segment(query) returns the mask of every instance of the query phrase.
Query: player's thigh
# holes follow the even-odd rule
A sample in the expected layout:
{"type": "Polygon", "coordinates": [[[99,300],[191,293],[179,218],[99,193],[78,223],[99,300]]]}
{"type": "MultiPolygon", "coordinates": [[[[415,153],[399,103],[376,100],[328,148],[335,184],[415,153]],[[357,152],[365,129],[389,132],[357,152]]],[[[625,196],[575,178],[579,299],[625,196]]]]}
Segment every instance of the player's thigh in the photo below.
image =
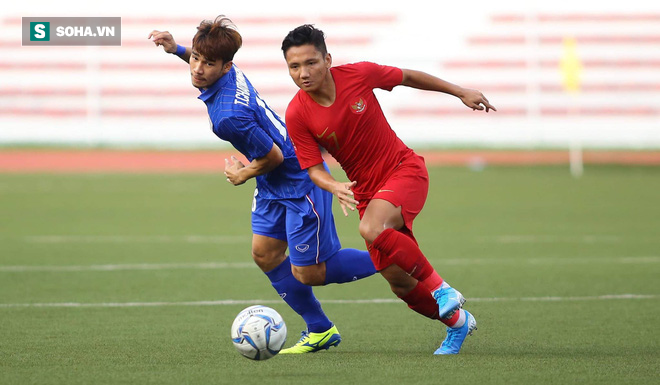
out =
{"type": "Polygon", "coordinates": [[[289,250],[292,266],[307,266],[319,264],[333,256],[341,247],[336,231],[332,209],[332,196],[333,195],[315,186],[308,194],[301,198],[282,201],[287,208],[286,221],[286,231],[289,244],[289,250]]]}
{"type": "Polygon", "coordinates": [[[252,255],[255,262],[263,271],[270,271],[286,258],[287,239],[286,230],[286,207],[282,205],[276,200],[260,199],[256,188],[253,202],[251,219],[253,236],[252,243],[252,255]]]}
{"type": "Polygon", "coordinates": [[[413,221],[422,209],[428,196],[429,182],[428,172],[423,158],[414,154],[404,160],[380,187],[378,191],[373,195],[365,210],[360,227],[360,231],[364,239],[371,243],[385,228],[393,228],[400,231],[404,226],[412,233],[413,221]]]}

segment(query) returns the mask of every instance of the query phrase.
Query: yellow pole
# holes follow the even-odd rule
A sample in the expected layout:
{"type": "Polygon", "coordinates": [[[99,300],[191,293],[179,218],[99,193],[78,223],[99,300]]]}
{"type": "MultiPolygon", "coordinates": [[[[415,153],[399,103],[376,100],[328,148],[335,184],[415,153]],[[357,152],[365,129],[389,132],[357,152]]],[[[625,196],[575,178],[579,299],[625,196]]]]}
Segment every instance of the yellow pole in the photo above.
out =
{"type": "MultiPolygon", "coordinates": [[[[580,91],[581,77],[583,67],[577,52],[577,42],[575,38],[569,37],[564,39],[563,44],[563,53],[560,62],[560,68],[562,75],[562,82],[564,90],[570,95],[571,101],[569,109],[569,119],[576,119],[579,114],[579,100],[578,95],[580,91]]],[[[580,140],[574,138],[569,145],[569,150],[570,170],[572,175],[577,178],[583,175],[583,169],[582,146],[580,140]]]]}

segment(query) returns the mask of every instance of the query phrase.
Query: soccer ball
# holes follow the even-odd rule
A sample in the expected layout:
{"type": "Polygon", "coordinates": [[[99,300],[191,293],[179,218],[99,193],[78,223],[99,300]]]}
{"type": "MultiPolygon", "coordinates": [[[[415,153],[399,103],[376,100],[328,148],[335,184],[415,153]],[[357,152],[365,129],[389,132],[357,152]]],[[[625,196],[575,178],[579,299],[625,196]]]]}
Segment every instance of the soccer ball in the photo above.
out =
{"type": "Polygon", "coordinates": [[[252,360],[265,360],[274,356],[279,353],[286,341],[287,329],[282,317],[274,309],[260,305],[255,305],[242,310],[236,317],[231,328],[231,336],[233,344],[240,354],[252,360]]]}

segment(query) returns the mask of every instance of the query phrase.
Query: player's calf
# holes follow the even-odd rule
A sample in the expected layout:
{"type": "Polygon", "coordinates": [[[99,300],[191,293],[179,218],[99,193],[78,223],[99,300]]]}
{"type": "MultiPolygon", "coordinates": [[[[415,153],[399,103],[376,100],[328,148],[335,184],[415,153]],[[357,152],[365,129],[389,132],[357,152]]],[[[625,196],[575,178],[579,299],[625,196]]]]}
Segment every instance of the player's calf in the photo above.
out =
{"type": "Polygon", "coordinates": [[[326,271],[325,267],[325,263],[321,263],[316,265],[304,266],[298,266],[292,265],[292,271],[295,278],[302,283],[309,286],[319,286],[324,284],[326,271]]]}

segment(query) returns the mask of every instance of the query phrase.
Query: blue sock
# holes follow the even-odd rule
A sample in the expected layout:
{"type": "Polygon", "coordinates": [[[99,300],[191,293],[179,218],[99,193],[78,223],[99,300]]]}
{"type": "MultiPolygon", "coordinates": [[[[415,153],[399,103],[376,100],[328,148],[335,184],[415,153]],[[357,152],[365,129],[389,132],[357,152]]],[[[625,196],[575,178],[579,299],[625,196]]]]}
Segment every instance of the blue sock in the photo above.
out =
{"type": "Polygon", "coordinates": [[[325,284],[334,283],[341,283],[350,282],[370,276],[377,272],[368,252],[360,250],[347,248],[339,250],[336,254],[325,261],[326,265],[326,271],[325,284]]]}
{"type": "Polygon", "coordinates": [[[284,301],[297,313],[302,317],[306,324],[309,332],[320,333],[332,328],[333,324],[324,313],[319,302],[316,298],[311,287],[303,284],[294,277],[291,271],[291,265],[288,257],[281,264],[274,269],[265,273],[270,280],[272,285],[284,301]]]}

